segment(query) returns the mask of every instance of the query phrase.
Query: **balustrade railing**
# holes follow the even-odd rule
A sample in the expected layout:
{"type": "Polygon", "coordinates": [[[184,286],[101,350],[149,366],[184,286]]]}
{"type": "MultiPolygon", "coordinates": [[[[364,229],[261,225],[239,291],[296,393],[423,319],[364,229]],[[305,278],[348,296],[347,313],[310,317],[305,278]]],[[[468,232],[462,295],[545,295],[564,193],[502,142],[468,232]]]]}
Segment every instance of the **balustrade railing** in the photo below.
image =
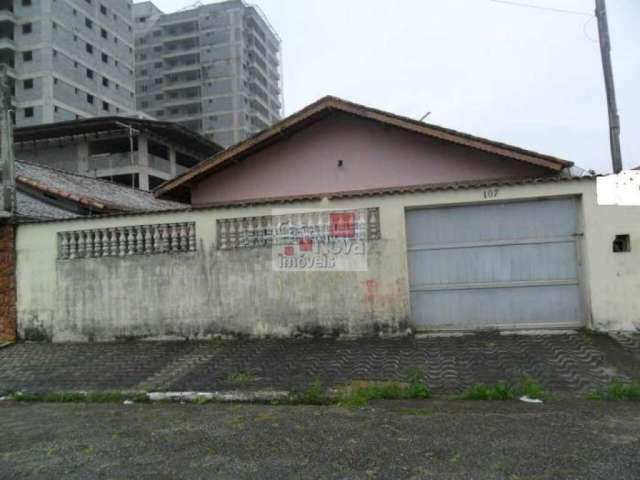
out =
{"type": "Polygon", "coordinates": [[[376,240],[380,238],[379,208],[374,208],[343,211],[325,211],[297,213],[278,215],[217,220],[217,248],[223,250],[245,248],[265,247],[275,245],[284,245],[301,240],[307,240],[326,243],[336,239],[350,239],[359,241],[376,240]]]}
{"type": "Polygon", "coordinates": [[[108,228],[62,232],[58,233],[58,259],[96,258],[105,257],[122,257],[138,255],[148,255],[165,253],[192,252],[196,251],[196,229],[195,222],[187,223],[159,224],[108,228]]]}

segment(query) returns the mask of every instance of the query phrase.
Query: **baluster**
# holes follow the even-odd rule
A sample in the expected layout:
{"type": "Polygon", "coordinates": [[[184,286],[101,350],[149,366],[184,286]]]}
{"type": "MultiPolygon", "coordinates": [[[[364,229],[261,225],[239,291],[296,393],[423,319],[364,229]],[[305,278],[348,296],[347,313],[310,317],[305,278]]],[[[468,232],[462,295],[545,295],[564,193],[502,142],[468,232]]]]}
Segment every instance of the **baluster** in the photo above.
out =
{"type": "Polygon", "coordinates": [[[152,253],[161,253],[162,251],[162,237],[161,226],[157,225],[150,226],[153,230],[153,244],[152,253]]]}
{"type": "Polygon", "coordinates": [[[179,228],[177,224],[173,224],[172,223],[170,233],[171,231],[171,251],[174,252],[180,251],[180,235],[179,228]]]}
{"type": "Polygon", "coordinates": [[[368,235],[370,239],[379,239],[381,234],[380,230],[379,219],[379,212],[377,208],[371,208],[368,212],[368,235]]]}
{"type": "Polygon", "coordinates": [[[187,231],[186,224],[182,222],[179,226],[180,251],[188,251],[188,244],[187,231]]]}
{"type": "Polygon", "coordinates": [[[169,226],[170,225],[166,224],[161,226],[161,251],[162,253],[166,253],[170,251],[170,237],[169,226]]]}
{"type": "Polygon", "coordinates": [[[237,240],[236,231],[236,222],[234,219],[230,219],[229,222],[229,248],[233,249],[236,248],[236,238],[237,240]]]}
{"type": "Polygon", "coordinates": [[[118,228],[117,231],[118,251],[118,255],[123,258],[127,253],[127,232],[125,228],[118,228]]]}
{"type": "Polygon", "coordinates": [[[358,210],[356,214],[358,216],[356,224],[356,238],[359,240],[366,240],[367,236],[367,227],[366,210],[358,210]]]}
{"type": "Polygon", "coordinates": [[[124,237],[125,255],[129,256],[134,255],[135,251],[135,235],[133,229],[130,227],[124,227],[122,229],[124,237]]]}
{"type": "Polygon", "coordinates": [[[109,230],[105,228],[102,232],[102,257],[106,257],[110,255],[110,239],[109,230]]]}
{"type": "Polygon", "coordinates": [[[237,238],[238,248],[242,248],[246,247],[246,232],[244,222],[245,224],[245,219],[238,219],[237,222],[237,235],[236,233],[237,238]]]}
{"type": "Polygon", "coordinates": [[[60,254],[60,258],[64,259],[68,259],[69,257],[69,241],[68,234],[67,232],[63,232],[59,234],[60,236],[60,246],[61,250],[60,254]]]}
{"type": "Polygon", "coordinates": [[[264,219],[265,227],[264,238],[266,246],[270,246],[274,244],[273,218],[272,216],[268,216],[264,219]]]}
{"type": "Polygon", "coordinates": [[[77,252],[76,233],[74,232],[69,232],[69,259],[73,259],[77,258],[77,252]]]}
{"type": "Polygon", "coordinates": [[[115,228],[110,228],[109,231],[109,239],[110,251],[109,255],[112,256],[118,256],[118,239],[117,232],[115,228]]]}
{"type": "Polygon", "coordinates": [[[218,234],[218,243],[220,249],[225,250],[228,248],[228,220],[217,220],[218,234]]]}
{"type": "Polygon", "coordinates": [[[77,233],[76,231],[77,239],[77,257],[82,259],[85,255],[85,236],[83,231],[78,231],[77,233]]]}
{"type": "Polygon", "coordinates": [[[93,231],[89,230],[85,232],[86,245],[85,243],[86,255],[85,253],[86,258],[93,258],[94,254],[94,246],[93,231]]]}
{"type": "Polygon", "coordinates": [[[151,231],[152,231],[152,227],[148,225],[144,227],[144,253],[148,255],[152,254],[153,252],[153,237],[151,231]]]}
{"type": "Polygon", "coordinates": [[[139,255],[144,253],[144,227],[140,226],[136,226],[135,228],[134,226],[135,240],[135,253],[139,255]]]}
{"type": "Polygon", "coordinates": [[[93,231],[94,235],[94,258],[98,258],[102,256],[103,249],[102,236],[102,231],[100,230],[95,230],[93,231]]]}
{"type": "Polygon", "coordinates": [[[255,227],[256,217],[249,217],[247,220],[247,230],[246,228],[247,236],[247,246],[253,249],[256,245],[256,225],[255,227]]]}
{"type": "Polygon", "coordinates": [[[264,217],[257,217],[254,232],[256,246],[263,247],[265,243],[265,236],[264,217]]]}
{"type": "Polygon", "coordinates": [[[188,250],[192,252],[196,251],[196,227],[195,223],[190,223],[188,226],[188,250]]]}

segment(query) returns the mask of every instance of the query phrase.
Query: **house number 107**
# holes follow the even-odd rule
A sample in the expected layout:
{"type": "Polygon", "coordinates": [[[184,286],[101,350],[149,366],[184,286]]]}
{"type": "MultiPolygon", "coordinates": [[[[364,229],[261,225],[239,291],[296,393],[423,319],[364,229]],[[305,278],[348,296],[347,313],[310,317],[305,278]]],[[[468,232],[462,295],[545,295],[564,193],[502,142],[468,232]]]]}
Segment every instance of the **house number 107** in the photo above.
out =
{"type": "Polygon", "coordinates": [[[483,191],[483,198],[486,199],[492,199],[497,198],[499,192],[499,188],[490,188],[492,189],[487,189],[483,191]]]}

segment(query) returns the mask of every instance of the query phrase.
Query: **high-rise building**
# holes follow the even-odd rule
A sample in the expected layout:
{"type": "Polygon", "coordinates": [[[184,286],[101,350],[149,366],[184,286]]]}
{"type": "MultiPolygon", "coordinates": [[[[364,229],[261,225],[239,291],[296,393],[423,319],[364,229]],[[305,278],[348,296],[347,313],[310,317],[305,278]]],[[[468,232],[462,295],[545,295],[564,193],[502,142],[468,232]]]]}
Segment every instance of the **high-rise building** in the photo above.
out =
{"type": "Polygon", "coordinates": [[[138,109],[158,119],[176,122],[203,134],[219,144],[228,147],[271,125],[280,119],[282,111],[280,39],[258,7],[247,5],[243,0],[231,0],[164,14],[151,1],[134,5],[136,56],[136,96],[138,109]]]}
{"type": "Polygon", "coordinates": [[[9,66],[9,75],[13,80],[17,126],[24,126],[132,112],[135,108],[133,0],[0,0],[0,62],[9,66]]]}

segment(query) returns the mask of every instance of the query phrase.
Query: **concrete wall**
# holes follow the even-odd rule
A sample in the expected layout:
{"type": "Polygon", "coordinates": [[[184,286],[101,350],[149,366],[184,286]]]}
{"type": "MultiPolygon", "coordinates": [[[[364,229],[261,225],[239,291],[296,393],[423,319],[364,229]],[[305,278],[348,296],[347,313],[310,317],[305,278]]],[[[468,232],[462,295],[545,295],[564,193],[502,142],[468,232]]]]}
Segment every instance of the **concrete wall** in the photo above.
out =
{"type": "Polygon", "coordinates": [[[219,202],[326,192],[332,192],[485,179],[546,176],[552,174],[549,170],[412,133],[342,114],[338,114],[306,128],[288,139],[248,157],[241,162],[195,184],[192,189],[192,205],[203,205],[219,202]],[[344,165],[337,166],[341,159],[344,165]]]}
{"type": "MultiPolygon", "coordinates": [[[[19,226],[17,239],[18,271],[18,327],[21,338],[60,341],[77,341],[172,337],[205,338],[222,333],[242,333],[256,335],[289,335],[303,332],[348,333],[401,332],[411,325],[405,233],[405,212],[408,208],[488,202],[483,188],[297,204],[290,207],[345,209],[379,207],[382,238],[370,246],[367,272],[276,272],[271,269],[271,248],[219,251],[215,244],[217,219],[272,214],[269,206],[226,209],[205,209],[189,212],[119,217],[25,225],[19,226]],[[197,223],[197,252],[81,260],[57,260],[56,232],[82,229],[188,221],[197,223]]],[[[496,201],[572,196],[582,198],[580,210],[584,236],[579,243],[582,254],[581,286],[585,299],[586,325],[599,330],[628,330],[640,328],[640,214],[640,207],[597,207],[594,180],[581,181],[504,187],[492,192],[496,201]],[[616,234],[631,233],[632,249],[629,253],[612,253],[612,242],[616,234]]]]}

